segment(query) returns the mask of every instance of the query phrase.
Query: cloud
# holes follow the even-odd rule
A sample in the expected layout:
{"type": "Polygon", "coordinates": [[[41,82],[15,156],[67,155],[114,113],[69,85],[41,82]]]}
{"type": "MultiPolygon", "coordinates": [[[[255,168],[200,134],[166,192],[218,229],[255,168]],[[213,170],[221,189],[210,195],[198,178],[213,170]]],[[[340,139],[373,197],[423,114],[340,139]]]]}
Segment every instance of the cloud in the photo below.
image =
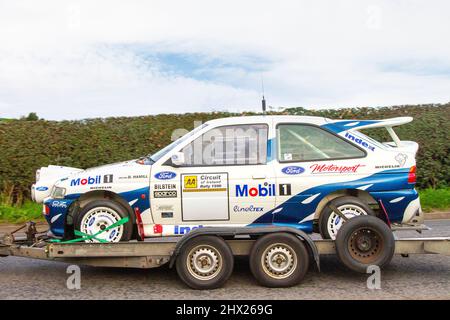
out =
{"type": "Polygon", "coordinates": [[[446,1],[299,1],[194,1],[42,1],[19,1],[0,3],[0,117],[16,117],[34,111],[46,119],[68,119],[109,116],[220,110],[259,110],[261,80],[263,76],[269,104],[275,106],[337,107],[350,106],[369,106],[450,101],[450,44],[447,40],[450,23],[446,15],[450,7],[446,1]]]}

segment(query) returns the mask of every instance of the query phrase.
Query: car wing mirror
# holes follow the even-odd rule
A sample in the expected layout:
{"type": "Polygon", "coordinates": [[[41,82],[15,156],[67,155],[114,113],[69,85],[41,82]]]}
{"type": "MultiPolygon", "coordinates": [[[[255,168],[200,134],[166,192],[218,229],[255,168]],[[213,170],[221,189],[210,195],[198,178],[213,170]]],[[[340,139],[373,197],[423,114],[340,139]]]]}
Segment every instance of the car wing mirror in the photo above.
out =
{"type": "Polygon", "coordinates": [[[170,159],[173,166],[181,166],[185,164],[185,156],[183,152],[177,152],[173,154],[170,159]]]}

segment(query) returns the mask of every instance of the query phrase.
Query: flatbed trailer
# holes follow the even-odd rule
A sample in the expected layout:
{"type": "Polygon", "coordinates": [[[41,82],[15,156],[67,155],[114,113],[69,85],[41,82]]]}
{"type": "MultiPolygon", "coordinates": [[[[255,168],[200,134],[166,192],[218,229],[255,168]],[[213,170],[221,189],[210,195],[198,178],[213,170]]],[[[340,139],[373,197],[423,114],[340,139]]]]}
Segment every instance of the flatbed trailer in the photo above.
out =
{"type": "MultiPolygon", "coordinates": [[[[414,238],[395,239],[391,230],[389,230],[393,240],[393,249],[388,245],[389,239],[383,239],[383,245],[377,244],[383,250],[388,252],[386,260],[372,260],[360,254],[371,250],[363,250],[367,234],[362,234],[362,248],[356,257],[350,252],[355,241],[351,239],[362,226],[374,234],[373,226],[364,224],[364,219],[353,218],[355,227],[343,228],[351,236],[344,246],[349,247],[350,257],[357,261],[349,262],[341,248],[344,237],[334,240],[314,239],[299,230],[289,227],[265,227],[223,228],[208,227],[195,230],[181,237],[150,238],[143,241],[134,241],[114,243],[89,243],[85,242],[65,243],[52,242],[39,235],[32,224],[28,226],[25,237],[18,237],[11,233],[5,234],[0,242],[0,257],[14,256],[84,265],[103,267],[153,268],[168,264],[171,268],[176,263],[178,273],[184,282],[195,289],[215,288],[223,284],[232,272],[232,261],[226,261],[226,254],[220,251],[220,245],[214,246],[214,240],[227,246],[232,256],[249,256],[252,272],[260,283],[269,287],[294,285],[291,281],[281,281],[290,278],[281,277],[282,272],[272,271],[277,265],[281,266],[290,255],[284,249],[293,247],[291,239],[298,239],[307,250],[307,256],[293,250],[296,265],[300,265],[302,260],[307,260],[307,270],[311,257],[320,271],[320,255],[338,254],[341,261],[354,271],[365,272],[367,266],[373,264],[386,265],[395,253],[404,256],[412,254],[437,254],[450,255],[450,237],[414,238]],[[214,251],[221,260],[217,263],[224,269],[229,269],[222,280],[217,283],[208,278],[202,280],[201,267],[205,261],[207,267],[214,262],[214,251]],[[269,243],[281,246],[274,257],[275,267],[270,268],[270,260],[265,269],[264,265],[267,261],[257,254],[259,243],[270,237],[274,238],[269,243]],[[189,272],[185,273],[183,261],[188,265],[195,265],[190,256],[182,254],[191,249],[193,243],[200,247],[198,255],[200,272],[189,280],[189,272]],[[262,279],[266,273],[259,274],[260,270],[275,273],[273,279],[262,279]],[[262,261],[262,268],[257,269],[258,261],[262,261]],[[231,268],[224,268],[225,264],[231,264],[231,268]],[[209,247],[211,251],[204,249],[209,247]]],[[[374,222],[378,226],[382,225],[370,218],[368,222],[374,222]]]]}

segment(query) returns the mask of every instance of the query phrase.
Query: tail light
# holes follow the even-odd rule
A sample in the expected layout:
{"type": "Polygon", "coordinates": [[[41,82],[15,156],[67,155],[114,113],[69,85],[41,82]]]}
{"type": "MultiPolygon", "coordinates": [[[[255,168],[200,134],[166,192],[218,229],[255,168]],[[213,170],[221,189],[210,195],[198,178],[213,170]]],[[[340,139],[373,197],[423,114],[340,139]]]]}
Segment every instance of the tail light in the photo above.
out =
{"type": "Polygon", "coordinates": [[[48,205],[44,205],[44,207],[43,214],[47,216],[50,214],[50,207],[48,205]]]}
{"type": "Polygon", "coordinates": [[[411,184],[415,184],[416,182],[416,166],[412,166],[410,169],[409,173],[408,174],[408,183],[411,184]]]}

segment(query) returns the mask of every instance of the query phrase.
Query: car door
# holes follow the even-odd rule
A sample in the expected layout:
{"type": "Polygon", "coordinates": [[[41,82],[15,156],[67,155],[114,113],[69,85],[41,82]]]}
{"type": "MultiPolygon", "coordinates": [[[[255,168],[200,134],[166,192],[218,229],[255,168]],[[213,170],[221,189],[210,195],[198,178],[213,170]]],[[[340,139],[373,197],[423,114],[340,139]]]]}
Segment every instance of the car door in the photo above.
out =
{"type": "Polygon", "coordinates": [[[183,154],[184,164],[176,167],[172,166],[167,162],[158,167],[154,167],[152,172],[156,172],[154,181],[150,187],[155,191],[162,188],[167,188],[172,193],[161,193],[153,194],[152,203],[153,216],[155,223],[162,224],[197,226],[212,225],[248,225],[275,206],[275,178],[273,167],[267,164],[267,139],[269,131],[269,123],[263,122],[256,124],[237,124],[218,126],[211,128],[203,134],[175,151],[183,154]],[[163,214],[166,210],[170,209],[170,213],[163,214]],[[166,182],[156,182],[158,178],[166,182]]]}
{"type": "Polygon", "coordinates": [[[299,225],[306,224],[306,228],[311,228],[317,205],[328,194],[339,189],[345,189],[345,183],[357,179],[367,171],[368,167],[363,159],[366,155],[365,151],[340,137],[315,125],[304,123],[277,123],[276,127],[277,145],[277,158],[274,163],[279,189],[276,202],[277,207],[274,218],[274,222],[299,225]]]}

